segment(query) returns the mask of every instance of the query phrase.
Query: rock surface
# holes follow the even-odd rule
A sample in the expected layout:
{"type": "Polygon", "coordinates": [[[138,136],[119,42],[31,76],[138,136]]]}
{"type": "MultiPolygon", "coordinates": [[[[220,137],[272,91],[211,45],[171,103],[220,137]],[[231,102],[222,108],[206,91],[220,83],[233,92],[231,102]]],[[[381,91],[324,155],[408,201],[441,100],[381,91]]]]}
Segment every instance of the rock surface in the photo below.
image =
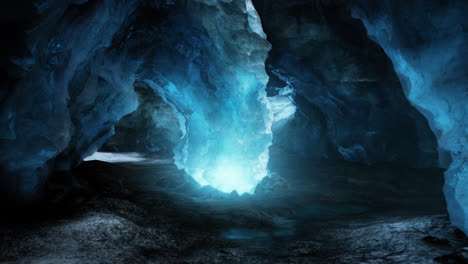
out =
{"type": "MultiPolygon", "coordinates": [[[[431,263],[436,257],[450,254],[468,243],[466,237],[457,235],[445,215],[439,215],[434,203],[424,212],[418,212],[412,204],[403,210],[404,199],[395,202],[394,210],[371,207],[361,200],[359,204],[333,202],[334,197],[317,200],[310,177],[299,184],[310,188],[299,189],[296,183],[290,181],[290,187],[279,192],[272,192],[258,196],[235,196],[197,187],[195,183],[187,184],[183,171],[178,171],[174,165],[164,159],[159,162],[148,162],[112,164],[94,161],[85,163],[65,177],[59,174],[52,176],[49,188],[49,201],[30,216],[17,219],[2,218],[0,226],[0,263],[127,263],[344,263],[431,263]],[[427,235],[448,240],[448,244],[431,243],[426,241],[427,235]],[[62,181],[73,178],[74,185],[62,181]]],[[[330,169],[326,174],[331,175],[337,172],[330,169]]],[[[374,197],[366,199],[376,201],[374,197]]]]}

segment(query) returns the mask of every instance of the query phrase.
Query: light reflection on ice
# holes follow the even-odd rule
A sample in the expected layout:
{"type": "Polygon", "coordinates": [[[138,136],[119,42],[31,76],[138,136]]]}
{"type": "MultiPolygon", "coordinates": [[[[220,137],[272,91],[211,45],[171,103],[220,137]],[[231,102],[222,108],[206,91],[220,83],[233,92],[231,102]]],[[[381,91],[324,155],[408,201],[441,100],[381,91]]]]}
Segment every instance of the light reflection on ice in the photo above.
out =
{"type": "Polygon", "coordinates": [[[143,162],[148,163],[152,163],[165,164],[173,162],[171,159],[156,159],[148,157],[140,153],[134,152],[125,152],[120,153],[108,152],[97,152],[92,155],[85,158],[84,161],[88,161],[95,160],[107,162],[112,163],[137,163],[135,162],[141,163],[143,162]]]}

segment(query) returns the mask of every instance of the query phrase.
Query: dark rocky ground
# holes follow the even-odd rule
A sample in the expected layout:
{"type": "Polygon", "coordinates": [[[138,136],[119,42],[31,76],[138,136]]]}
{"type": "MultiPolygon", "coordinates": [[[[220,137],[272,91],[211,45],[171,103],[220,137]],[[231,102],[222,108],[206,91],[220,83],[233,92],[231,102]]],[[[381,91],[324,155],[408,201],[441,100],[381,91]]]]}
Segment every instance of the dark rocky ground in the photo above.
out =
{"type": "Polygon", "coordinates": [[[2,217],[3,222],[0,228],[0,263],[55,263],[59,264],[84,263],[333,263],[436,263],[433,258],[453,254],[438,259],[439,263],[464,263],[464,251],[452,253],[468,245],[468,239],[450,224],[444,210],[440,190],[427,187],[441,180],[441,170],[393,169],[385,166],[369,167],[340,163],[299,160],[282,156],[283,165],[273,152],[272,162],[276,162],[276,173],[284,177],[266,180],[255,196],[239,196],[235,194],[222,194],[208,188],[198,189],[192,181],[177,170],[170,160],[159,158],[154,162],[125,163],[113,164],[97,161],[86,162],[75,171],[53,176],[48,187],[48,199],[33,211],[23,212],[22,217],[2,217]],[[293,173],[298,177],[290,179],[286,176],[293,173]],[[302,163],[301,170],[293,169],[302,163]],[[334,186],[336,194],[329,194],[334,186]]]}

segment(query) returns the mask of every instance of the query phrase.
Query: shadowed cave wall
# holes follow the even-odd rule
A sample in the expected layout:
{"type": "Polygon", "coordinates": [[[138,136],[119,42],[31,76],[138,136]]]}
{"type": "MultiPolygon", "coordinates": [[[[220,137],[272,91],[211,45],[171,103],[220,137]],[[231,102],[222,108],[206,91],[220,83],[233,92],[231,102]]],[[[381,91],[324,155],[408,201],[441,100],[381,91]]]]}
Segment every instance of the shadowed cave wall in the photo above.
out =
{"type": "Polygon", "coordinates": [[[466,186],[468,159],[467,141],[468,137],[468,88],[467,69],[465,65],[468,45],[468,21],[464,16],[468,8],[468,3],[464,1],[448,1],[443,3],[436,1],[414,1],[410,2],[400,1],[382,1],[374,4],[369,1],[360,1],[352,14],[361,19],[366,27],[371,38],[381,45],[393,63],[408,100],[426,117],[438,141],[439,148],[446,154],[442,161],[448,168],[445,174],[445,181],[444,190],[451,221],[466,232],[468,227],[466,186]]]}
{"type": "Polygon", "coordinates": [[[414,109],[406,99],[403,90],[391,64],[381,47],[368,38],[363,24],[351,16],[352,4],[348,1],[254,1],[260,15],[269,40],[273,47],[266,64],[270,77],[269,88],[276,86],[275,80],[286,79],[296,92],[297,114],[292,123],[278,132],[274,140],[276,145],[303,155],[347,160],[366,164],[389,163],[415,167],[438,167],[437,154],[437,143],[423,116],[414,109]]]}

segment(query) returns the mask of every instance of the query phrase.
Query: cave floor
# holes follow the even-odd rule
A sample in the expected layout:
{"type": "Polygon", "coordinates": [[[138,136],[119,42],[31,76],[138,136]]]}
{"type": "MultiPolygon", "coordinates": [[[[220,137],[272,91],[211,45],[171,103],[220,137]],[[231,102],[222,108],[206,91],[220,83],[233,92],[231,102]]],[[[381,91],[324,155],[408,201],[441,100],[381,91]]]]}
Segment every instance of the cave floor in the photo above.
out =
{"type": "MultiPolygon", "coordinates": [[[[360,197],[361,190],[357,188],[348,196],[339,195],[332,199],[313,188],[318,182],[308,183],[290,181],[288,188],[275,192],[252,196],[238,196],[234,194],[222,194],[208,188],[199,189],[167,159],[159,158],[151,162],[123,163],[114,164],[98,161],[88,161],[74,171],[52,176],[48,189],[48,200],[25,217],[5,218],[0,228],[0,263],[165,263],[388,263],[435,263],[434,258],[449,254],[468,245],[468,240],[463,234],[450,224],[437,195],[427,199],[414,199],[425,205],[396,206],[409,200],[405,195],[387,204],[367,202],[349,197],[360,197]]],[[[458,263],[451,258],[444,258],[442,263],[458,263]]],[[[370,173],[361,168],[354,168],[363,174],[370,173]]],[[[325,173],[338,173],[329,169],[321,169],[325,173]]],[[[280,173],[292,170],[286,166],[281,166],[286,169],[280,173]]],[[[386,188],[382,187],[377,191],[384,192],[386,188]]],[[[367,200],[378,200],[368,196],[367,200]]]]}

